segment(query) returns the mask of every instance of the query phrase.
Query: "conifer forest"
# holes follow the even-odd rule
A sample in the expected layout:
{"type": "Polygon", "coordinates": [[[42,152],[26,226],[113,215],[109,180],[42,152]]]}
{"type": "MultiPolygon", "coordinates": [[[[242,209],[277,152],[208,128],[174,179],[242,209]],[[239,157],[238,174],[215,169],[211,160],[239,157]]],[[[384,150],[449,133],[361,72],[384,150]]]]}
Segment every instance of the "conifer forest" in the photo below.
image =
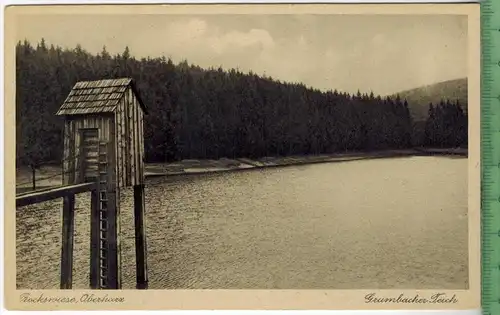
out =
{"type": "Polygon", "coordinates": [[[444,99],[438,104],[429,104],[427,121],[414,121],[410,114],[408,101],[397,97],[383,97],[366,91],[350,94],[336,90],[333,85],[330,91],[322,91],[298,83],[282,82],[272,78],[230,69],[213,68],[205,69],[184,61],[176,63],[166,57],[152,57],[136,59],[126,47],[120,55],[110,55],[104,47],[101,53],[94,55],[79,46],[73,49],[47,46],[43,40],[39,43],[19,42],[16,47],[16,156],[18,165],[38,166],[45,163],[61,161],[62,153],[63,120],[55,115],[76,81],[129,77],[135,80],[142,99],[148,109],[144,125],[146,162],[170,162],[184,159],[255,158],[268,156],[309,155],[354,151],[358,152],[419,147],[446,148],[467,146],[467,112],[459,101],[444,99]]]}

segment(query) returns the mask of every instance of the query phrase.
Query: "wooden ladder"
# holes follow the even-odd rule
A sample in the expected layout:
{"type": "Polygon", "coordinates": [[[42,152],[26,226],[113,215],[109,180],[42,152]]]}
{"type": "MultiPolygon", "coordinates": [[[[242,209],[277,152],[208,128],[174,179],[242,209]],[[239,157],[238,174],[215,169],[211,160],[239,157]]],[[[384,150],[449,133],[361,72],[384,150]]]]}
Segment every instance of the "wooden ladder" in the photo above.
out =
{"type": "Polygon", "coordinates": [[[97,177],[94,179],[97,184],[97,188],[93,196],[91,220],[91,245],[90,278],[90,285],[92,289],[121,289],[120,257],[119,230],[119,200],[117,197],[119,190],[115,187],[113,176],[114,166],[111,162],[113,149],[111,143],[103,142],[98,142],[97,177]]]}
{"type": "Polygon", "coordinates": [[[107,152],[107,143],[103,143],[99,143],[98,158],[98,171],[99,181],[98,190],[99,196],[98,200],[99,204],[98,206],[99,220],[99,242],[98,246],[99,262],[99,277],[98,288],[107,288],[109,284],[109,267],[108,232],[108,193],[107,189],[108,177],[108,164],[106,150],[107,152]]]}
{"type": "Polygon", "coordinates": [[[110,245],[111,241],[110,224],[112,205],[110,205],[109,185],[109,163],[107,153],[108,147],[108,143],[104,142],[99,142],[98,147],[97,172],[97,178],[94,179],[97,183],[97,195],[94,199],[95,201],[92,206],[91,223],[91,250],[90,273],[90,283],[92,289],[110,289],[114,288],[111,278],[112,267],[110,263],[110,245]]]}

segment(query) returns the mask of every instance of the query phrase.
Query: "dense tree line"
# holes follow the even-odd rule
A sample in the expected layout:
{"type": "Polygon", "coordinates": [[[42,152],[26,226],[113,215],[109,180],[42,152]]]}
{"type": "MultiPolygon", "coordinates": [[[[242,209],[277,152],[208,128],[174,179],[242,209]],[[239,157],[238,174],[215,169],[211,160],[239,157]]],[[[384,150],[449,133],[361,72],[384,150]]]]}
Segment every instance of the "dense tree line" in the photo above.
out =
{"type": "MultiPolygon", "coordinates": [[[[335,91],[324,92],[298,84],[287,83],[249,73],[245,74],[237,70],[203,69],[183,61],[177,64],[166,58],[133,58],[128,48],[121,54],[111,56],[104,47],[101,53],[92,55],[79,46],[74,49],[47,46],[43,40],[35,47],[28,42],[19,42],[16,48],[16,70],[17,156],[20,163],[34,166],[49,160],[60,160],[62,152],[62,118],[54,115],[77,81],[124,77],[135,78],[142,98],[151,113],[145,117],[146,161],[170,161],[192,158],[205,159],[294,155],[405,148],[415,145],[413,125],[407,102],[398,97],[388,98],[358,92],[354,95],[335,91]]],[[[464,140],[451,141],[454,126],[443,122],[445,112],[459,120],[449,111],[435,107],[432,113],[432,121],[426,129],[426,145],[455,145],[464,140]],[[443,133],[439,137],[432,133],[443,133]]]]}
{"type": "Polygon", "coordinates": [[[452,147],[467,146],[468,140],[468,122],[467,115],[460,105],[458,101],[453,103],[447,100],[448,101],[442,101],[434,106],[431,102],[429,106],[428,118],[425,125],[424,145],[434,147],[452,147]]]}

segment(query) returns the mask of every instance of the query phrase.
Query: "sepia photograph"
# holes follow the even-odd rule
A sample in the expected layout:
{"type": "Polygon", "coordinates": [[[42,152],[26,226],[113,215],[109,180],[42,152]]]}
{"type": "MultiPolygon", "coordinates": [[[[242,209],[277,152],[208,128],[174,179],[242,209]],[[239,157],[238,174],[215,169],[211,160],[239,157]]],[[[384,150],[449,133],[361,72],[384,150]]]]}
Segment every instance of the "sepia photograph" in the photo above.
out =
{"type": "MultiPolygon", "coordinates": [[[[258,9],[251,13],[241,10],[177,10],[173,7],[142,12],[140,6],[118,14],[110,10],[17,9],[13,23],[13,104],[6,103],[15,113],[15,180],[15,288],[19,290],[101,289],[166,290],[412,290],[470,290],[471,286],[471,204],[471,173],[469,148],[480,140],[471,138],[471,111],[478,112],[479,100],[471,97],[471,85],[479,85],[476,74],[471,78],[469,14],[420,13],[400,14],[364,11],[358,14],[330,10],[258,9]]],[[[443,303],[455,303],[450,295],[442,294],[443,303]]]]}

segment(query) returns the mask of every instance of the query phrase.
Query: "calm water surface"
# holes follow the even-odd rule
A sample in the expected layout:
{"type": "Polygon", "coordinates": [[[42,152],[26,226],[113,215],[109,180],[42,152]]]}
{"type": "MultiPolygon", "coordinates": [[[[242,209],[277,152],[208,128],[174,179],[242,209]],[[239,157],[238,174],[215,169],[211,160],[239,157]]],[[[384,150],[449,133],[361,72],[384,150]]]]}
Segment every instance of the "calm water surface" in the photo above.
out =
{"type": "MultiPolygon", "coordinates": [[[[146,186],[146,200],[150,288],[303,289],[421,288],[464,289],[468,287],[467,212],[467,158],[412,157],[336,163],[168,178],[149,180],[146,186]]],[[[17,284],[19,288],[47,289],[58,288],[62,202],[48,202],[17,209],[17,284]]],[[[84,194],[77,196],[74,274],[74,288],[87,288],[89,273],[89,198],[84,194]]],[[[135,279],[134,239],[131,190],[122,192],[122,238],[123,288],[133,288],[135,279]]]]}

